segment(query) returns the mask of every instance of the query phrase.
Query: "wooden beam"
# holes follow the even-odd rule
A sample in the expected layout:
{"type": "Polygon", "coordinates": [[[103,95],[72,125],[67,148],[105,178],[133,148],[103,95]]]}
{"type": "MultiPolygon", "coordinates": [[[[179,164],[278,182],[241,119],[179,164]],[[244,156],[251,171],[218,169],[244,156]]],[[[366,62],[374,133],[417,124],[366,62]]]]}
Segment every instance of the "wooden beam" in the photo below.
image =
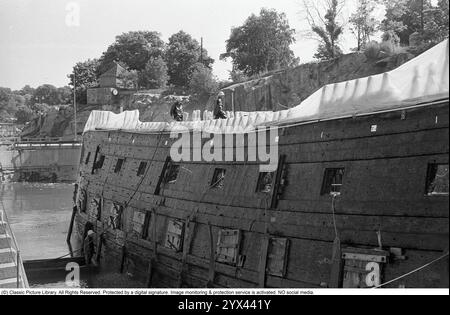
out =
{"type": "Polygon", "coordinates": [[[267,260],[268,250],[270,239],[268,235],[266,235],[262,237],[262,245],[259,264],[259,271],[258,269],[259,277],[259,287],[261,288],[265,288],[266,276],[267,260]]]}
{"type": "Polygon", "coordinates": [[[209,272],[207,287],[209,288],[213,288],[214,287],[215,273],[215,247],[213,233],[212,225],[208,223],[209,230],[210,250],[209,272]]]}
{"type": "Polygon", "coordinates": [[[187,256],[189,253],[194,232],[195,226],[195,222],[192,222],[193,221],[198,210],[198,207],[197,209],[193,211],[193,213],[186,218],[185,225],[185,231],[184,242],[183,251],[182,262],[180,270],[179,277],[178,287],[181,288],[183,285],[183,281],[184,271],[186,264],[187,260],[187,256]],[[192,223],[192,228],[190,228],[191,223],[192,223]]]}
{"type": "Polygon", "coordinates": [[[340,288],[341,286],[342,281],[341,277],[342,273],[343,265],[341,257],[342,254],[340,241],[337,237],[333,245],[332,266],[329,288],[340,288]]]}

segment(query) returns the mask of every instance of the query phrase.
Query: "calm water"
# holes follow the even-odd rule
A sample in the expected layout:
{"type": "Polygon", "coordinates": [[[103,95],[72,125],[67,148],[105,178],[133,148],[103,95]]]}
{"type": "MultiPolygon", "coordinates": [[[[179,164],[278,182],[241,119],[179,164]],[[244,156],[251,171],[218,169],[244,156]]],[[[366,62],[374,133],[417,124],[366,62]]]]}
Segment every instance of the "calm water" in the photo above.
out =
{"type": "Polygon", "coordinates": [[[57,258],[68,254],[69,250],[66,241],[67,233],[71,219],[72,207],[73,185],[69,184],[45,184],[23,183],[0,184],[0,197],[6,210],[13,230],[18,242],[24,260],[32,260],[57,258]]]}

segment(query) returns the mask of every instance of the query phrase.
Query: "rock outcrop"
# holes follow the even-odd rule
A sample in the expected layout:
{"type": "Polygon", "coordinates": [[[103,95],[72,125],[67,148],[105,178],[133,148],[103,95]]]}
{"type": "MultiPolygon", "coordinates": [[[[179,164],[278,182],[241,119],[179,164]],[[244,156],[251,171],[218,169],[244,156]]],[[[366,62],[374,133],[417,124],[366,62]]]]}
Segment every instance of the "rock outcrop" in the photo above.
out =
{"type": "MultiPolygon", "coordinates": [[[[385,59],[379,60],[370,60],[362,53],[352,53],[330,61],[305,64],[299,66],[295,68],[276,72],[264,77],[243,83],[230,86],[224,89],[226,108],[227,110],[244,111],[277,111],[296,106],[316,91],[325,85],[335,83],[356,79],[389,71],[394,69],[413,58],[414,55],[407,53],[401,53],[385,59]]],[[[213,104],[208,104],[208,110],[212,109],[213,104]]]]}

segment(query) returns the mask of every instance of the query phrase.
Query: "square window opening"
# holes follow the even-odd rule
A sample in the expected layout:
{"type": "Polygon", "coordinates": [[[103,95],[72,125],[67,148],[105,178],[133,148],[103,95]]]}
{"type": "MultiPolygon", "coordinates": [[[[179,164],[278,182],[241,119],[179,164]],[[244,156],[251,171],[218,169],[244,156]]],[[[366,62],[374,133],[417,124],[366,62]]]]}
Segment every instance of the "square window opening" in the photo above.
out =
{"type": "Polygon", "coordinates": [[[138,177],[143,176],[144,176],[147,168],[147,162],[141,162],[138,169],[137,174],[138,177]]]}
{"type": "Polygon", "coordinates": [[[216,169],[213,176],[211,187],[213,189],[223,189],[224,187],[225,182],[226,170],[224,169],[216,169]]]}
{"type": "Polygon", "coordinates": [[[326,169],[325,171],[323,183],[322,188],[321,195],[340,195],[342,190],[344,174],[345,174],[345,169],[343,168],[334,168],[330,169],[326,169]]]}
{"type": "Polygon", "coordinates": [[[433,163],[435,164],[429,164],[428,169],[427,176],[426,191],[426,195],[431,196],[449,196],[449,164],[439,164],[433,163]]]}
{"type": "Polygon", "coordinates": [[[91,154],[91,152],[89,152],[87,156],[85,161],[85,165],[88,165],[90,160],[91,154]]]}
{"type": "Polygon", "coordinates": [[[177,182],[181,167],[179,166],[181,165],[171,164],[170,164],[167,170],[167,171],[164,182],[166,184],[173,184],[177,182]]]}
{"type": "Polygon", "coordinates": [[[219,233],[219,237],[216,250],[216,261],[220,263],[236,266],[238,262],[239,255],[241,243],[241,238],[242,238],[240,230],[221,230],[219,233]]]}
{"type": "Polygon", "coordinates": [[[114,172],[114,173],[119,174],[122,169],[125,162],[125,159],[118,159],[118,160],[115,167],[114,172]]]}
{"type": "Polygon", "coordinates": [[[166,236],[165,243],[165,247],[174,251],[178,252],[182,251],[183,247],[184,227],[184,223],[180,221],[171,219],[168,223],[166,236]]]}
{"type": "Polygon", "coordinates": [[[105,161],[105,155],[101,155],[98,162],[97,167],[98,169],[102,169],[105,161]]]}
{"type": "Polygon", "coordinates": [[[152,213],[147,211],[145,214],[144,224],[143,227],[142,234],[141,236],[143,240],[149,240],[150,238],[150,233],[151,223],[152,213]]]}
{"type": "Polygon", "coordinates": [[[271,193],[273,189],[273,184],[275,176],[275,172],[261,172],[259,175],[257,187],[257,193],[271,193]]]}
{"type": "Polygon", "coordinates": [[[98,169],[101,169],[103,166],[105,160],[105,156],[104,155],[100,155],[100,158],[99,155],[101,151],[101,147],[99,146],[98,146],[95,153],[94,160],[92,168],[92,175],[96,174],[98,169]]]}
{"type": "Polygon", "coordinates": [[[370,250],[358,248],[344,248],[342,251],[342,259],[343,267],[340,278],[341,288],[350,289],[373,288],[379,286],[383,281],[385,266],[388,260],[389,253],[387,252],[376,250],[370,250]]]}
{"type": "Polygon", "coordinates": [[[268,254],[267,263],[267,270],[268,274],[278,277],[284,277],[286,273],[288,259],[289,245],[289,240],[285,238],[271,238],[269,242],[268,254]]]}

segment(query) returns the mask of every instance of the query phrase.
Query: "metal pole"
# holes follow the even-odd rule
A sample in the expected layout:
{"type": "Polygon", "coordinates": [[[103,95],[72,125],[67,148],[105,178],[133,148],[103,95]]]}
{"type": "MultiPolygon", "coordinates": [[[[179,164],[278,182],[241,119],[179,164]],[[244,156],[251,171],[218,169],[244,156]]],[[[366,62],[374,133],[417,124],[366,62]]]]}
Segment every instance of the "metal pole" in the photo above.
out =
{"type": "Polygon", "coordinates": [[[77,131],[77,112],[76,95],[76,71],[74,67],[74,83],[73,81],[74,87],[74,93],[73,97],[74,105],[74,131],[75,135],[74,136],[75,141],[77,141],[78,136],[77,131]]]}
{"type": "Polygon", "coordinates": [[[235,89],[231,90],[231,94],[232,92],[231,97],[232,95],[231,99],[232,107],[232,112],[235,113],[235,90],[233,90],[235,89]]]}
{"type": "Polygon", "coordinates": [[[20,266],[19,268],[20,262],[20,252],[17,248],[16,264],[17,268],[16,267],[17,273],[17,287],[19,290],[20,286],[20,266]]]}
{"type": "Polygon", "coordinates": [[[203,57],[203,36],[201,39],[201,63],[204,64],[203,57]]]}

